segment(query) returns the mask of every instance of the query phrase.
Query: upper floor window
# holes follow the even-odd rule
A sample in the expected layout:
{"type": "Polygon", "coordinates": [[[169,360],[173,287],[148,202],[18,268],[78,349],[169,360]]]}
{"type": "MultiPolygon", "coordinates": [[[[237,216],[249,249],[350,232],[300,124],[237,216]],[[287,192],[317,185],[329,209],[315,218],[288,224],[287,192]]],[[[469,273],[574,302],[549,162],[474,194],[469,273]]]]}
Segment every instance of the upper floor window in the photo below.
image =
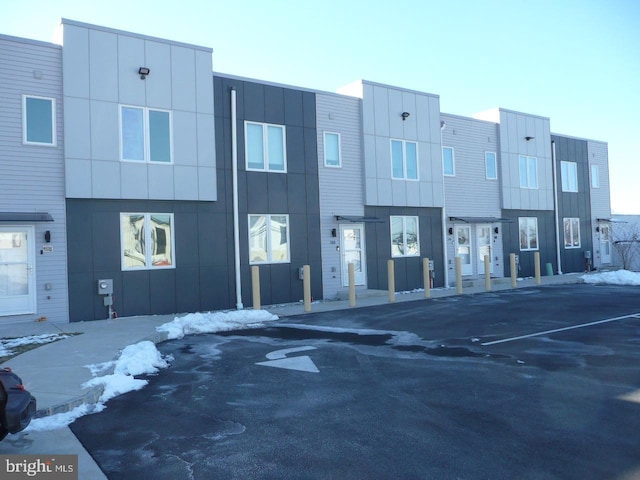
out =
{"type": "Polygon", "coordinates": [[[591,165],[591,180],[592,188],[600,188],[599,171],[599,166],[597,165],[591,165]]]}
{"type": "Polygon", "coordinates": [[[537,157],[532,157],[520,155],[519,158],[519,169],[520,187],[525,188],[538,189],[537,164],[537,157]]]}
{"type": "Polygon", "coordinates": [[[393,257],[420,256],[419,240],[418,221],[418,216],[390,216],[391,240],[391,252],[393,257]]]}
{"type": "Polygon", "coordinates": [[[37,145],[56,146],[56,118],[55,99],[51,98],[23,95],[23,143],[37,145]]]}
{"type": "Polygon", "coordinates": [[[336,133],[328,132],[324,132],[324,162],[325,166],[330,167],[341,167],[341,155],[340,134],[336,133]]]}
{"type": "Polygon", "coordinates": [[[561,161],[561,183],[563,192],[578,192],[577,171],[577,163],[573,162],[561,161]]]}
{"type": "Polygon", "coordinates": [[[485,152],[485,161],[486,179],[497,179],[497,161],[495,152],[485,152]]]}
{"type": "Polygon", "coordinates": [[[245,121],[245,137],[246,169],[249,170],[286,173],[286,150],[285,127],[281,125],[276,125],[252,122],[245,121]]]}
{"type": "Polygon", "coordinates": [[[140,107],[126,106],[120,106],[121,137],[121,160],[166,163],[172,163],[172,117],[170,111],[159,110],[140,107]]]}
{"type": "Polygon", "coordinates": [[[455,170],[454,149],[451,147],[442,147],[443,167],[443,171],[445,176],[455,176],[455,170]]]}
{"type": "Polygon", "coordinates": [[[564,240],[565,248],[580,248],[581,244],[580,237],[580,218],[563,218],[564,226],[564,240]]]}
{"type": "Polygon", "coordinates": [[[417,143],[409,141],[395,140],[391,140],[392,177],[394,179],[418,180],[418,174],[417,143]]]}
{"type": "Polygon", "coordinates": [[[538,232],[537,217],[519,217],[520,251],[531,250],[538,250],[538,232]]]}
{"type": "Polygon", "coordinates": [[[174,253],[175,249],[174,232],[174,224],[173,213],[121,213],[120,218],[121,248],[121,260],[122,270],[139,270],[162,268],[175,268],[174,253]]]}
{"type": "Polygon", "coordinates": [[[249,264],[288,263],[290,259],[289,236],[289,216],[279,214],[275,215],[249,215],[249,264]]]}

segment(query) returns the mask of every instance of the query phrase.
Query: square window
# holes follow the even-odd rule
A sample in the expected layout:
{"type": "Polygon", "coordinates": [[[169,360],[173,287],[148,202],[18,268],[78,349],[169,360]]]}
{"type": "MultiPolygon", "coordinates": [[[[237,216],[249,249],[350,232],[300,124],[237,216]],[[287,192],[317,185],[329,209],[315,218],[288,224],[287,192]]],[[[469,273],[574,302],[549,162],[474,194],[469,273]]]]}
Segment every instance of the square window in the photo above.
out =
{"type": "Polygon", "coordinates": [[[167,213],[121,213],[120,217],[122,270],[144,270],[175,267],[174,255],[175,247],[173,225],[173,214],[167,213]]]}
{"type": "Polygon", "coordinates": [[[391,140],[391,152],[392,174],[392,179],[413,180],[418,180],[418,160],[417,143],[408,141],[398,140],[391,140]]]}
{"type": "Polygon", "coordinates": [[[56,146],[56,136],[55,131],[56,127],[55,110],[55,99],[23,95],[23,142],[26,144],[56,146]]]}
{"type": "Polygon", "coordinates": [[[120,106],[121,146],[121,160],[132,161],[166,163],[172,163],[172,119],[171,112],[131,106],[120,106]]]}
{"type": "Polygon", "coordinates": [[[455,170],[454,149],[451,147],[442,147],[443,166],[444,176],[455,176],[455,170]]]}
{"type": "Polygon", "coordinates": [[[290,260],[289,233],[288,223],[289,219],[288,215],[249,215],[249,264],[288,263],[290,260]]]}
{"type": "Polygon", "coordinates": [[[489,179],[493,180],[497,179],[497,160],[495,152],[485,152],[485,161],[486,179],[489,179]]]}
{"type": "Polygon", "coordinates": [[[246,166],[247,170],[252,170],[274,172],[286,173],[286,147],[285,127],[280,125],[276,125],[252,122],[245,122],[245,144],[246,166]]]}
{"type": "Polygon", "coordinates": [[[418,218],[417,216],[390,216],[390,222],[391,244],[391,251],[392,257],[406,257],[419,256],[420,252],[418,218]]]}
{"type": "Polygon", "coordinates": [[[341,155],[340,134],[328,132],[324,132],[324,162],[325,166],[330,167],[341,167],[341,155]]]}

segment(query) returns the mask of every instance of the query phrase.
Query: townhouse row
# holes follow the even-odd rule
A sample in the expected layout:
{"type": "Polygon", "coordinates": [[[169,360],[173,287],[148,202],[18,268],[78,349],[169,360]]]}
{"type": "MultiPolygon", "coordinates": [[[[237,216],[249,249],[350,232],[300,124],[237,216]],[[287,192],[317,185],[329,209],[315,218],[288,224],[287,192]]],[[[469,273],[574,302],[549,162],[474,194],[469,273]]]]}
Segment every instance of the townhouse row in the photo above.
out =
{"type": "Polygon", "coordinates": [[[44,318],[56,322],[104,319],[110,315],[131,316],[251,307],[251,267],[259,264],[262,304],[297,302],[304,296],[299,268],[310,264],[312,296],[332,300],[347,287],[347,264],[354,263],[358,288],[387,289],[387,259],[395,259],[396,290],[422,288],[422,258],[433,259],[434,288],[453,285],[455,257],[460,257],[464,276],[472,278],[484,273],[484,256],[489,256],[492,276],[509,276],[509,253],[518,254],[520,276],[532,276],[534,251],[557,273],[576,272],[611,264],[610,215],[607,143],[551,133],[549,118],[502,109],[491,110],[469,118],[440,112],[439,96],[362,80],[331,93],[212,73],[212,49],[62,19],[57,44],[0,35],[0,321],[11,322],[44,318]]]}

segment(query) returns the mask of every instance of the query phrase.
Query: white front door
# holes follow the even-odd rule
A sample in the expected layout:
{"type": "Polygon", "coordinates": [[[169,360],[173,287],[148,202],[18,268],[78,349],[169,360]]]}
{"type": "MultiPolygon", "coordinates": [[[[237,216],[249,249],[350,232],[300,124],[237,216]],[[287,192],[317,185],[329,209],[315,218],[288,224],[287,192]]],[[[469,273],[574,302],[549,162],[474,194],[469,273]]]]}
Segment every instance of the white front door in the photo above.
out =
{"type": "Polygon", "coordinates": [[[484,275],[484,257],[489,256],[490,273],[493,273],[492,246],[491,225],[487,224],[483,224],[478,226],[477,224],[476,231],[478,250],[478,275],[484,275]]]}
{"type": "Polygon", "coordinates": [[[612,260],[611,251],[611,236],[610,225],[600,225],[600,241],[601,259],[601,263],[606,264],[610,264],[612,260]]]}
{"type": "Polygon", "coordinates": [[[34,313],[36,304],[35,289],[35,269],[34,226],[6,227],[2,226],[0,230],[0,316],[34,313]]]}
{"type": "Polygon", "coordinates": [[[358,224],[340,226],[341,244],[342,270],[342,285],[347,287],[349,283],[348,274],[348,267],[349,263],[354,263],[355,281],[355,285],[365,285],[366,281],[366,271],[364,229],[363,225],[358,224]]]}
{"type": "Polygon", "coordinates": [[[456,257],[460,257],[462,266],[462,275],[473,275],[472,251],[471,232],[471,226],[464,226],[456,226],[455,231],[456,247],[456,257]]]}

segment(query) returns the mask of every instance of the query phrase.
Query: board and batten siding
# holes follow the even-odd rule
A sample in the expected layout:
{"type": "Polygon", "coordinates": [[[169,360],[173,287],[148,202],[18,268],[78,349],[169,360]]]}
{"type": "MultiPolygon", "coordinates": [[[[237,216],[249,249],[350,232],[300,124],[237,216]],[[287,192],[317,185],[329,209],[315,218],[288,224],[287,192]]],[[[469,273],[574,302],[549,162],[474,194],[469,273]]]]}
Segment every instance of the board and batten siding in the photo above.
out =
{"type": "MultiPolygon", "coordinates": [[[[0,212],[49,212],[53,218],[54,222],[34,223],[36,255],[35,263],[36,287],[36,313],[25,315],[1,316],[0,322],[25,322],[44,317],[50,322],[59,323],[68,322],[68,293],[67,270],[66,218],[64,188],[64,160],[62,90],[61,48],[57,45],[8,36],[0,34],[0,212]],[[22,95],[30,95],[54,98],[56,103],[56,146],[23,145],[22,116],[22,95]],[[51,232],[51,253],[40,252],[44,244],[44,235],[47,230],[51,232]]],[[[2,222],[0,226],[8,226],[11,224],[2,222]]]]}
{"type": "Polygon", "coordinates": [[[316,93],[316,99],[319,188],[320,194],[320,212],[323,283],[324,298],[329,299],[334,298],[343,289],[341,255],[340,251],[339,224],[335,215],[348,216],[364,216],[364,183],[362,145],[361,99],[335,94],[316,93]],[[324,132],[340,133],[341,164],[339,168],[325,166],[324,132]],[[337,237],[332,236],[332,229],[336,229],[337,237]]]}

